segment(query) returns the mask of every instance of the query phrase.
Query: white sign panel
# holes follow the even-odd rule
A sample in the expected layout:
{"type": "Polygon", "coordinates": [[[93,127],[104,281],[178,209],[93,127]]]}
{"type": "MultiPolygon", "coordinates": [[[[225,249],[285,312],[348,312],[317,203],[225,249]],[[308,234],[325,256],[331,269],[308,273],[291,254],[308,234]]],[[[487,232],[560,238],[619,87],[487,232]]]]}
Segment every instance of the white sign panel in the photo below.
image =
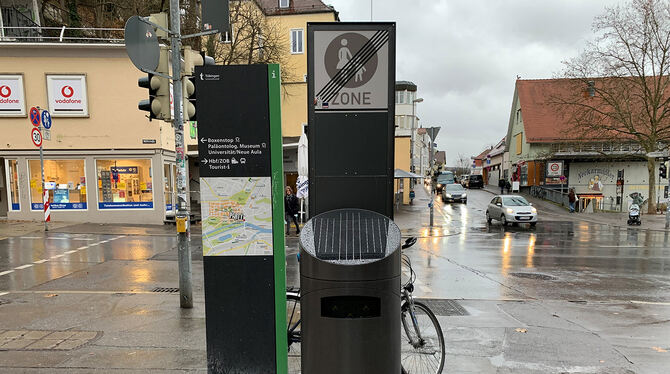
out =
{"type": "Polygon", "coordinates": [[[0,75],[0,116],[5,117],[26,117],[26,109],[23,79],[23,75],[0,75]]]}
{"type": "Polygon", "coordinates": [[[314,98],[316,110],[388,110],[388,87],[389,73],[388,69],[389,53],[389,40],[390,36],[388,30],[372,30],[368,31],[314,31],[314,98]]]}
{"type": "Polygon", "coordinates": [[[52,116],[57,117],[88,117],[88,109],[86,79],[86,75],[47,75],[47,87],[49,103],[49,110],[52,116]]]}
{"type": "Polygon", "coordinates": [[[559,177],[564,174],[563,173],[563,162],[561,161],[549,161],[547,164],[547,177],[559,177]]]}

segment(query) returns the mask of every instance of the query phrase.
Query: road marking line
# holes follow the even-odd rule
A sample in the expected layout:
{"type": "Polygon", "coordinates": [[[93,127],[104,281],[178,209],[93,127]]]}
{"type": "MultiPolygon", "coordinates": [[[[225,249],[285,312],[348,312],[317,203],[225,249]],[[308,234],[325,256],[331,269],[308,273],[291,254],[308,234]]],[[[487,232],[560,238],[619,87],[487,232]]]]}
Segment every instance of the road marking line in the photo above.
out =
{"type": "Polygon", "coordinates": [[[27,265],[23,265],[18,267],[13,268],[16,270],[20,270],[28,268],[33,266],[33,264],[25,264],[27,265]]]}
{"type": "Polygon", "coordinates": [[[41,259],[43,260],[35,261],[34,264],[39,264],[49,261],[46,259],[41,259]]]}
{"type": "Polygon", "coordinates": [[[0,272],[0,276],[6,275],[14,272],[14,270],[10,270],[6,271],[0,272]]]}
{"type": "Polygon", "coordinates": [[[77,250],[81,250],[91,247],[89,246],[84,246],[77,248],[77,250]]]}
{"type": "Polygon", "coordinates": [[[72,250],[64,252],[64,254],[71,254],[77,251],[78,250],[72,250]]]}
{"type": "Polygon", "coordinates": [[[19,237],[19,239],[40,239],[59,240],[75,240],[88,241],[92,241],[96,239],[92,238],[78,238],[58,237],[31,237],[21,236],[23,237],[19,237]]]}
{"type": "Polygon", "coordinates": [[[670,302],[654,302],[638,301],[632,300],[629,302],[636,304],[640,304],[657,305],[670,306],[670,302]]]}
{"type": "Polygon", "coordinates": [[[9,292],[0,292],[0,296],[3,296],[9,294],[9,292]]]}
{"type": "Polygon", "coordinates": [[[56,255],[51,257],[51,259],[60,258],[60,257],[64,257],[64,254],[59,254],[61,255],[56,255]]]}

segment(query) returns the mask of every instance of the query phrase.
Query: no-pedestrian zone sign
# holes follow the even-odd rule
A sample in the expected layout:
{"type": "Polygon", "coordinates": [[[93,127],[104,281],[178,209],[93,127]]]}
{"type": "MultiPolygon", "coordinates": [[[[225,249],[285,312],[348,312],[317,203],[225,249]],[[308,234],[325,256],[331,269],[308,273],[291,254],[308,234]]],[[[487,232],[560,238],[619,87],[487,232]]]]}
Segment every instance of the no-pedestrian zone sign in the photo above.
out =
{"type": "Polygon", "coordinates": [[[50,129],[52,125],[52,121],[50,113],[46,110],[43,110],[41,117],[42,124],[45,129],[50,129]]]}
{"type": "Polygon", "coordinates": [[[40,124],[40,117],[39,110],[36,108],[38,107],[31,107],[30,112],[30,119],[31,123],[35,126],[39,126],[40,124]]]}
{"type": "Polygon", "coordinates": [[[39,129],[35,128],[33,128],[31,134],[31,139],[33,143],[36,147],[40,147],[42,144],[42,135],[39,129]]]}

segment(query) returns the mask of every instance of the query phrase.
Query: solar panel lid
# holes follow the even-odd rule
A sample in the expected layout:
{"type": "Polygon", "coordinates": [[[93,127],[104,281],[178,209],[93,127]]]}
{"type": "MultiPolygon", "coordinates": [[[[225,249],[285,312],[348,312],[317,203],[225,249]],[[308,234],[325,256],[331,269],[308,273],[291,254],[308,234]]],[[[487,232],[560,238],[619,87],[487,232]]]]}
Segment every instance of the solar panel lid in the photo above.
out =
{"type": "Polygon", "coordinates": [[[372,211],[357,209],[339,209],[320,214],[309,221],[301,237],[303,247],[321,260],[351,262],[382,259],[399,247],[400,239],[400,232],[396,224],[387,217],[372,211]]]}

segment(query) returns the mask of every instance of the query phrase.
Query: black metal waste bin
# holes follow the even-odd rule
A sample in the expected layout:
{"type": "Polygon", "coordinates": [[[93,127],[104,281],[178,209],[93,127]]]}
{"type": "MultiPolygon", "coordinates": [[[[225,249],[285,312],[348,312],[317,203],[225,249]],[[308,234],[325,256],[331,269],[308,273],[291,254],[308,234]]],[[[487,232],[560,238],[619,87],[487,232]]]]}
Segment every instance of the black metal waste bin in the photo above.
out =
{"type": "Polygon", "coordinates": [[[400,373],[400,300],[401,236],[397,225],[387,217],[372,211],[356,209],[340,209],[319,214],[307,222],[300,236],[300,263],[302,332],[302,374],[390,374],[400,373]]]}

